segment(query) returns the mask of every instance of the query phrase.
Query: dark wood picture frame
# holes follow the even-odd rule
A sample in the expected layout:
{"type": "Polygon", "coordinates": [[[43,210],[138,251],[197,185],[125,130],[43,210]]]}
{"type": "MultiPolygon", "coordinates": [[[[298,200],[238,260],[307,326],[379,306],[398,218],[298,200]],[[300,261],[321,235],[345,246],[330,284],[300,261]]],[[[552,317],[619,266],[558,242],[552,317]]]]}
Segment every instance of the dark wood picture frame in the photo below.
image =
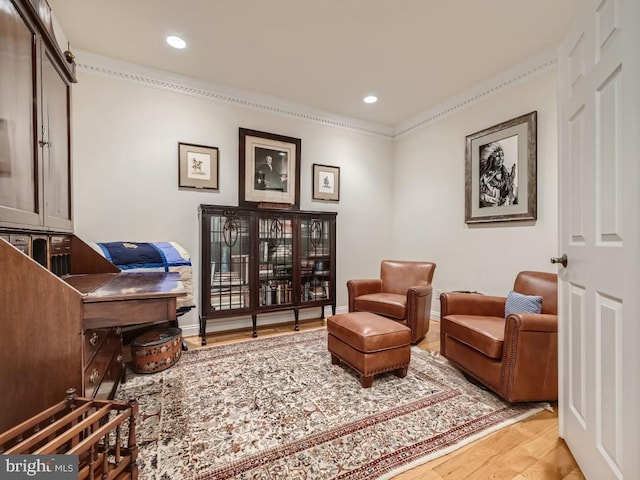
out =
{"type": "Polygon", "coordinates": [[[466,136],[465,195],[465,220],[466,224],[509,221],[536,220],[537,213],[537,112],[533,111],[470,135],[466,136]]]}
{"type": "Polygon", "coordinates": [[[313,164],[312,179],[313,179],[312,192],[312,200],[333,201],[339,201],[340,189],[340,167],[320,164],[313,164]]]}
{"type": "Polygon", "coordinates": [[[179,188],[187,188],[219,191],[219,151],[217,147],[178,142],[179,177],[178,184],[179,188]]]}
{"type": "Polygon", "coordinates": [[[240,127],[239,132],[239,205],[273,208],[299,209],[300,197],[301,139],[265,132],[248,129],[240,127]]]}

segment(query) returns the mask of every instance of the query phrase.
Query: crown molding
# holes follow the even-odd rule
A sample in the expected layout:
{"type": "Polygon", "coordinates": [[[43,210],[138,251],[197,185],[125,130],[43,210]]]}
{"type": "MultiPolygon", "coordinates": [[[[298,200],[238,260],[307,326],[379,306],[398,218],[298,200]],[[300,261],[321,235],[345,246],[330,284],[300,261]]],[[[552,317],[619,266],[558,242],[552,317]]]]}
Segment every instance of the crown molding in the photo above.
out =
{"type": "Polygon", "coordinates": [[[304,120],[327,126],[368,134],[393,140],[425,127],[505,89],[528,80],[534,76],[556,65],[557,61],[557,47],[552,47],[457,95],[426,111],[405,121],[394,127],[369,122],[313,108],[274,97],[197,80],[165,71],[130,63],[80,50],[75,52],[77,69],[84,72],[113,78],[186,95],[204,98],[224,103],[304,120]]]}
{"type": "Polygon", "coordinates": [[[505,89],[526,81],[556,65],[557,61],[557,47],[551,47],[537,54],[491,78],[451,98],[432,108],[397,125],[394,130],[394,139],[398,138],[444,118],[486,98],[496,94],[505,89]]]}
{"type": "Polygon", "coordinates": [[[84,51],[79,50],[75,52],[77,70],[84,72],[108,77],[191,96],[205,98],[215,101],[309,121],[324,125],[391,139],[393,138],[393,128],[385,125],[368,122],[340,115],[273,97],[239,89],[235,89],[175,74],[165,71],[134,64],[84,51]]]}

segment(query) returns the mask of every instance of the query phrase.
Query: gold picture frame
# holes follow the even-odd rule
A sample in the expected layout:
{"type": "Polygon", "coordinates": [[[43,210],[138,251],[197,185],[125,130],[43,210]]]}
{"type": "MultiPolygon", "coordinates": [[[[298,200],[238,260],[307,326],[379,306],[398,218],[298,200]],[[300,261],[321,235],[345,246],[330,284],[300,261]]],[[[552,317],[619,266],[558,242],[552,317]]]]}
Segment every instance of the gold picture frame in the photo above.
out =
{"type": "Polygon", "coordinates": [[[340,169],[339,167],[320,164],[313,164],[313,172],[312,176],[313,180],[312,193],[312,200],[333,201],[339,201],[340,195],[340,169]]]}
{"type": "Polygon", "coordinates": [[[185,188],[211,190],[219,191],[219,151],[217,147],[185,143],[179,142],[178,147],[179,170],[178,181],[179,188],[185,188]]]}
{"type": "Polygon", "coordinates": [[[301,153],[301,139],[265,132],[240,128],[239,133],[239,205],[278,208],[298,209],[300,202],[300,175],[301,153]]]}
{"type": "Polygon", "coordinates": [[[537,219],[537,112],[534,111],[467,136],[466,142],[465,189],[465,220],[467,224],[494,222],[533,220],[537,219]]]}

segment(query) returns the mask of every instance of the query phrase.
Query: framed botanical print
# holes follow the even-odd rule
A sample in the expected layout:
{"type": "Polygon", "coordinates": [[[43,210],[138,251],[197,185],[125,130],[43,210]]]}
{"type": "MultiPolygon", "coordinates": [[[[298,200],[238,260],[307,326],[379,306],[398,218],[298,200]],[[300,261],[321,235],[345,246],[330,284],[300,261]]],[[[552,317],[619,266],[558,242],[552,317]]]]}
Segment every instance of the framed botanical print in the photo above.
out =
{"type": "Polygon", "coordinates": [[[201,145],[183,143],[179,143],[178,162],[179,160],[179,176],[178,187],[185,188],[219,190],[218,178],[219,176],[219,153],[218,148],[201,145]]]}
{"type": "Polygon", "coordinates": [[[313,178],[312,199],[316,200],[335,201],[339,201],[340,185],[340,168],[338,167],[319,164],[313,164],[313,178]]]}

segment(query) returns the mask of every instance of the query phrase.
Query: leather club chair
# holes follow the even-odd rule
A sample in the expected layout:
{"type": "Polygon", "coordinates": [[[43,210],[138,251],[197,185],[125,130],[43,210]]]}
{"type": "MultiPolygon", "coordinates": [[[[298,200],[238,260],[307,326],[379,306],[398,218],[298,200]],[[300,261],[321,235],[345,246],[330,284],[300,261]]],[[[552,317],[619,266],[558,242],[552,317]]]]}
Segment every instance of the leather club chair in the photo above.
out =
{"type": "Polygon", "coordinates": [[[558,399],[557,274],[544,272],[522,271],[517,276],[512,290],[521,294],[542,297],[541,313],[512,313],[505,318],[506,297],[450,292],[442,293],[440,297],[440,353],[469,376],[509,402],[532,401],[554,401],[558,399]]]}
{"type": "Polygon", "coordinates": [[[349,312],[368,312],[380,315],[400,322],[411,328],[411,343],[416,344],[425,337],[428,331],[432,298],[432,288],[431,284],[436,265],[430,262],[382,260],[379,279],[359,279],[347,281],[349,312]]]}

